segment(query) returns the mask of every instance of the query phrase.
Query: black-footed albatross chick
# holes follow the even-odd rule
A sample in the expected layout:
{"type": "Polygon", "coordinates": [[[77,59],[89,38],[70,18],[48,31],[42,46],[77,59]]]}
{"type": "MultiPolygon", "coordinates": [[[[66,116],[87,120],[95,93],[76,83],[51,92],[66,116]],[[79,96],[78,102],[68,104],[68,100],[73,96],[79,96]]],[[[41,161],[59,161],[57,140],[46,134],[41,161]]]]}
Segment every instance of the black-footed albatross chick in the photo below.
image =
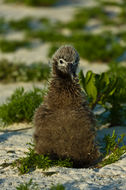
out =
{"type": "Polygon", "coordinates": [[[52,58],[52,77],[50,82],[49,87],[48,93],[43,103],[37,110],[35,113],[34,120],[35,130],[34,134],[35,144],[35,149],[38,154],[49,154],[53,158],[70,158],[73,162],[73,167],[87,167],[93,165],[99,157],[99,153],[97,148],[94,142],[95,134],[94,129],[96,125],[94,116],[87,105],[85,97],[82,94],[78,79],[76,75],[76,71],[79,63],[79,56],[76,50],[72,46],[68,45],[64,45],[59,48],[55,53],[52,58]]]}

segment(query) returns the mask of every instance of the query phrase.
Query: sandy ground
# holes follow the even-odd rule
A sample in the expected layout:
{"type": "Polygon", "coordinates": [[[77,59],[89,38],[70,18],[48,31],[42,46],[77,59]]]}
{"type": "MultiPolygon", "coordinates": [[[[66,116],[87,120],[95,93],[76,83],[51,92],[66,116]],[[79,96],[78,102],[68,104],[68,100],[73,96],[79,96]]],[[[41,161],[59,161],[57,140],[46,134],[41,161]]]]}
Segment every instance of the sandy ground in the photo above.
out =
{"type": "Polygon", "coordinates": [[[47,7],[41,8],[26,7],[24,6],[12,4],[4,4],[2,0],[0,0],[0,16],[5,18],[8,19],[12,19],[17,20],[27,16],[34,17],[38,18],[43,17],[60,20],[63,21],[67,21],[71,19],[73,17],[76,6],[90,6],[94,5],[94,0],[87,0],[89,1],[81,0],[74,0],[74,5],[73,2],[71,7],[71,3],[68,7],[68,5],[59,6],[48,8],[47,7]]]}
{"type": "MultiPolygon", "coordinates": [[[[21,183],[27,182],[32,178],[34,182],[38,183],[41,190],[45,190],[50,188],[50,186],[58,184],[58,183],[63,184],[66,190],[95,190],[99,189],[106,190],[126,190],[126,154],[121,157],[121,159],[117,162],[99,169],[90,169],[92,168],[84,169],[77,169],[67,168],[53,167],[46,171],[51,172],[55,172],[57,173],[49,177],[45,176],[42,169],[38,169],[27,174],[20,176],[16,168],[9,167],[5,168],[0,167],[0,189],[5,190],[15,190],[17,186],[21,183]]],[[[32,138],[33,129],[28,130],[13,132],[8,131],[4,132],[0,132],[0,165],[5,161],[9,163],[20,157],[24,156],[24,151],[27,151],[27,147],[26,143],[32,142],[32,138]]],[[[126,127],[116,127],[109,129],[103,129],[97,132],[97,139],[101,142],[105,134],[111,134],[114,129],[117,131],[118,135],[126,132],[126,127]]],[[[32,125],[25,125],[20,126],[21,124],[17,126],[22,128],[30,126],[32,125]]],[[[11,130],[17,128],[15,124],[11,130]]]]}

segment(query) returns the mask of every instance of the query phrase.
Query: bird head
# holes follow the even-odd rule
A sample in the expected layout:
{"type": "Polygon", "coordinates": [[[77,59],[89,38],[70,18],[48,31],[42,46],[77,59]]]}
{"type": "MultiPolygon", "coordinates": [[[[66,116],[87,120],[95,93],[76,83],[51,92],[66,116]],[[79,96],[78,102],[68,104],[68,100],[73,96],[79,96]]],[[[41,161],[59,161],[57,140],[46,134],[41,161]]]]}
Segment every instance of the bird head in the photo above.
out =
{"type": "Polygon", "coordinates": [[[77,51],[70,45],[63,45],[65,46],[61,46],[55,53],[52,58],[53,66],[53,70],[59,74],[63,76],[71,76],[72,79],[75,75],[76,77],[76,72],[79,62],[79,55],[77,51]]]}

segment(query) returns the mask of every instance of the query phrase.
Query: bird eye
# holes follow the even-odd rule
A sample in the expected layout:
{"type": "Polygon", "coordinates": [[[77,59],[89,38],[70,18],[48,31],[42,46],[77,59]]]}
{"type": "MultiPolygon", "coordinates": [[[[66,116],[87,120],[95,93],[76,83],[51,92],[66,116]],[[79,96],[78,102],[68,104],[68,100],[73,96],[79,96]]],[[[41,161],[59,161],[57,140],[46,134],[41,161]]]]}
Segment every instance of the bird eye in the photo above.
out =
{"type": "Polygon", "coordinates": [[[60,61],[60,64],[63,64],[63,60],[60,59],[59,63],[60,61]]]}

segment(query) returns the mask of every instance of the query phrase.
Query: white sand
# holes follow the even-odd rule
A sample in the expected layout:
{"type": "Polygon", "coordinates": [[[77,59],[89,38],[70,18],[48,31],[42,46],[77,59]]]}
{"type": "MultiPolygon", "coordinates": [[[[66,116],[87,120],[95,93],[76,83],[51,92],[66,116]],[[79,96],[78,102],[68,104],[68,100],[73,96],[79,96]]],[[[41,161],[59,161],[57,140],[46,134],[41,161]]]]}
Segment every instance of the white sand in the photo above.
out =
{"type": "Polygon", "coordinates": [[[24,48],[20,48],[20,49],[14,52],[10,53],[1,53],[0,51],[0,59],[6,59],[10,61],[22,63],[22,62],[27,63],[31,63],[39,61],[46,63],[48,63],[49,58],[48,60],[47,56],[49,47],[49,44],[42,44],[38,45],[36,48],[28,49],[24,48]]]}
{"type": "MultiPolygon", "coordinates": [[[[16,20],[20,19],[24,17],[34,17],[38,18],[43,17],[60,20],[62,21],[66,21],[71,20],[74,14],[75,8],[77,5],[80,6],[84,5],[86,6],[90,6],[94,5],[94,1],[92,0],[84,1],[86,0],[81,0],[80,3],[77,3],[75,5],[71,6],[63,5],[65,6],[53,7],[50,8],[46,7],[41,7],[37,8],[24,6],[23,5],[7,4],[2,3],[2,0],[0,0],[0,16],[6,18],[8,20],[12,19],[16,20]]],[[[75,1],[77,2],[77,0],[75,1]]]]}

